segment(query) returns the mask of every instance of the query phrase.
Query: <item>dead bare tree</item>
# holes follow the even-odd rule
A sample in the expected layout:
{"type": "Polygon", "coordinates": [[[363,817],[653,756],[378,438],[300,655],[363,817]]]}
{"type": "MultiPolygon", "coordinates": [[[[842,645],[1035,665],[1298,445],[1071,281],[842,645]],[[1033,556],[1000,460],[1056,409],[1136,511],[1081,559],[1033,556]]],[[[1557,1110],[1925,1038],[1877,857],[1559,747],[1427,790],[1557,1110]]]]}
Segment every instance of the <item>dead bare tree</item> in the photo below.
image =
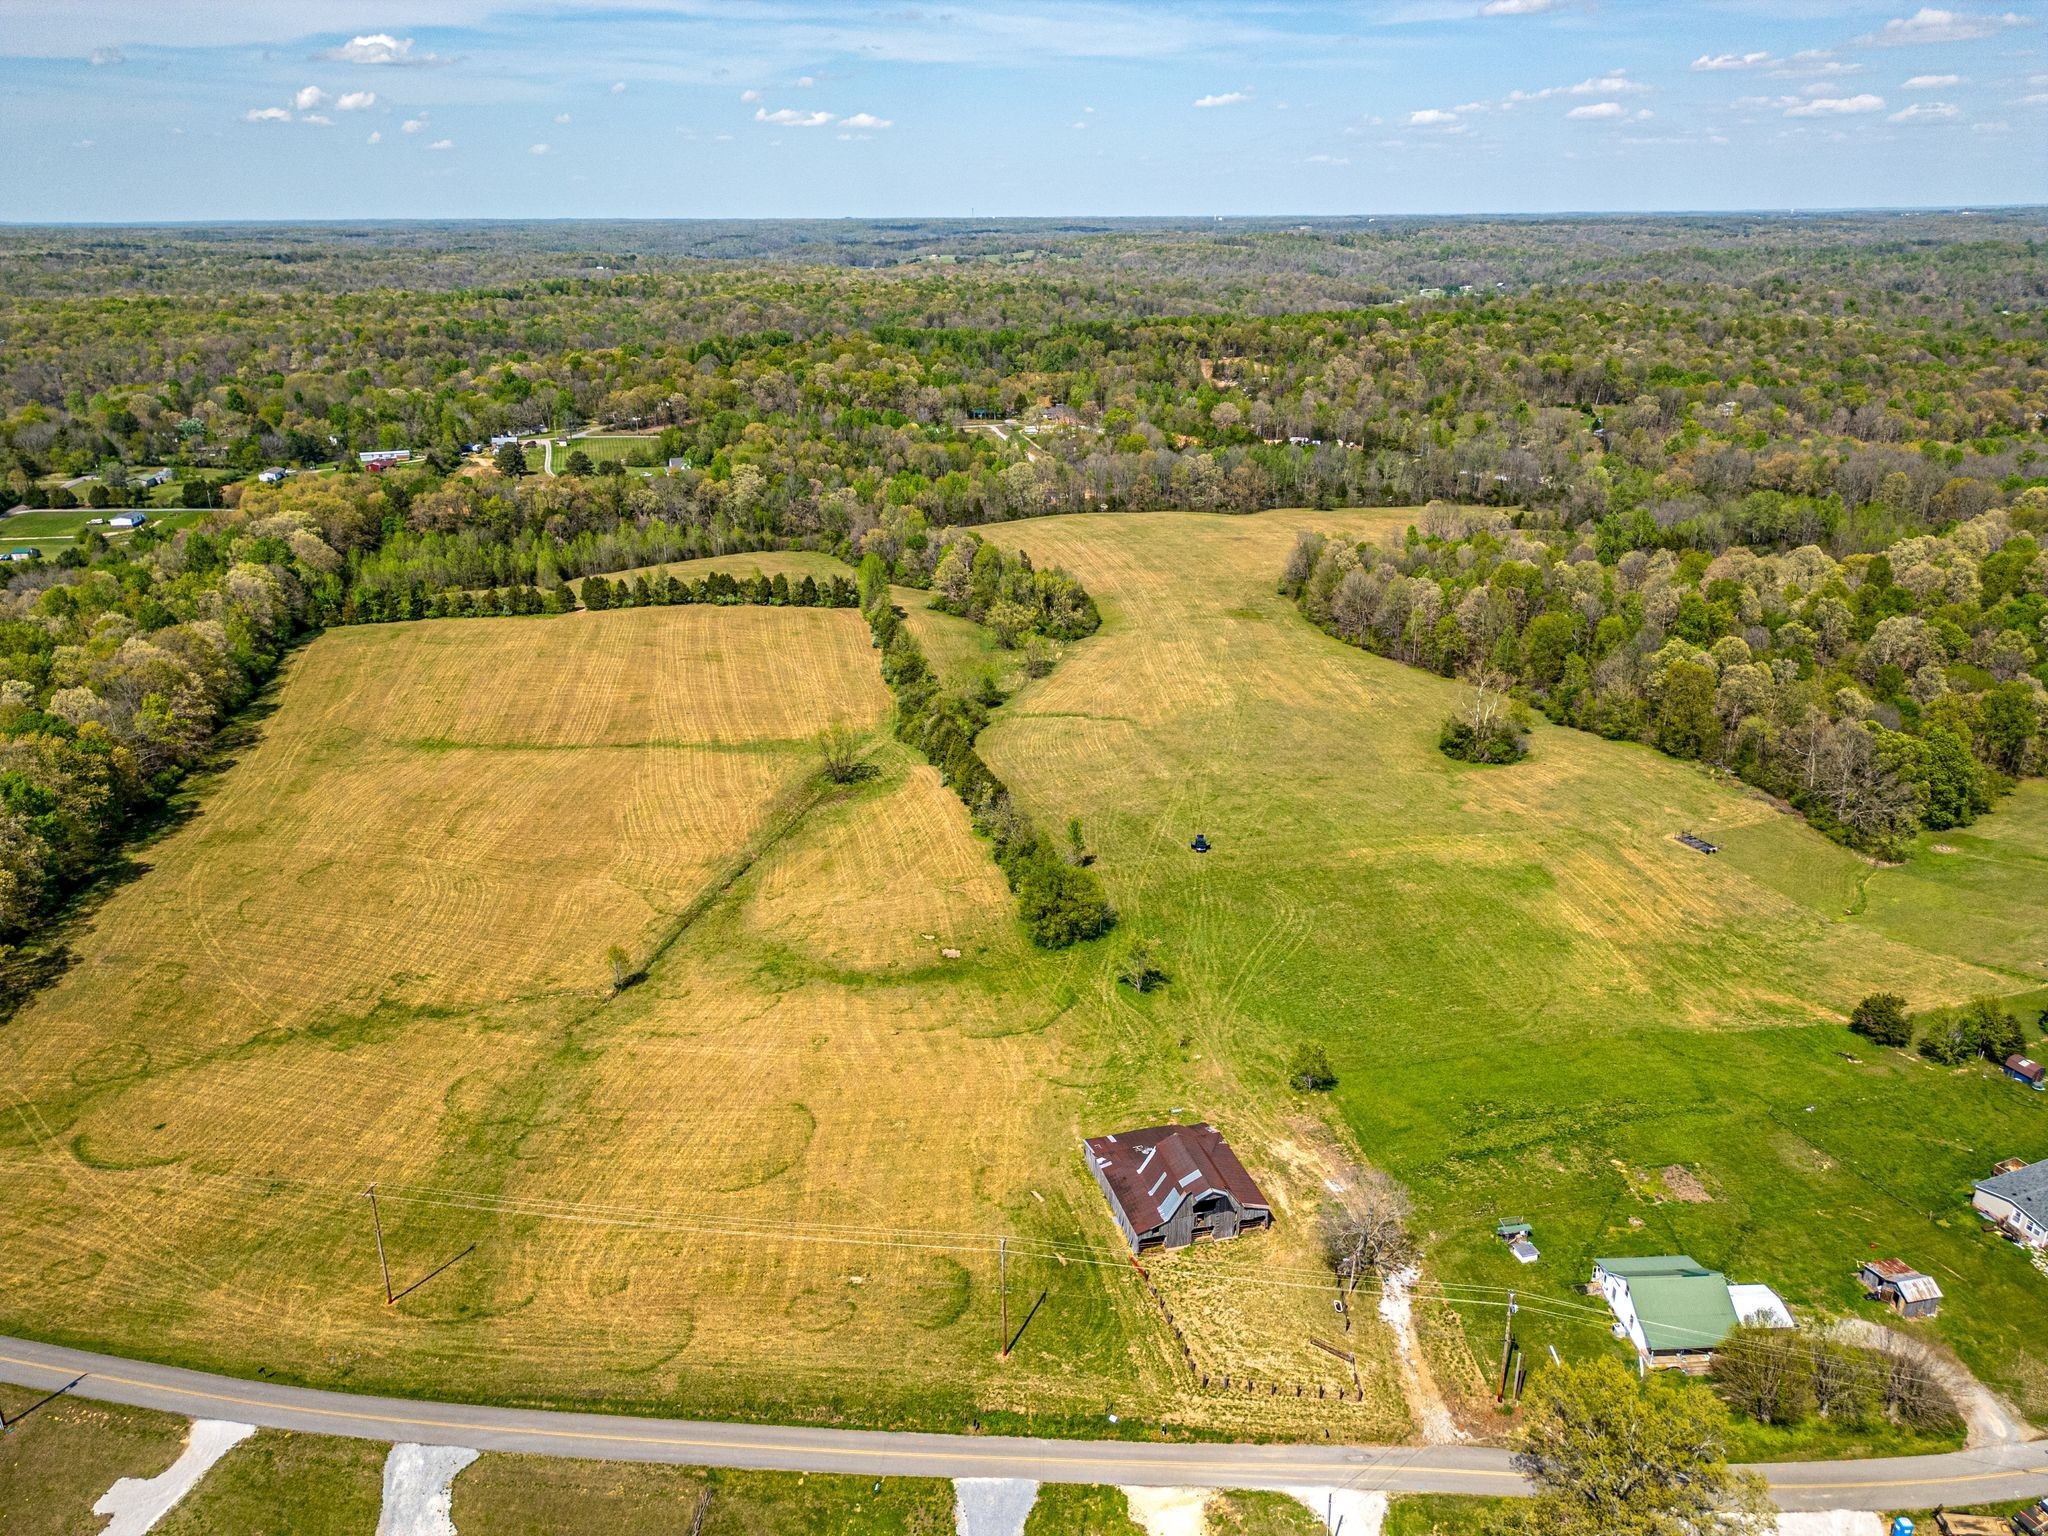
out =
{"type": "Polygon", "coordinates": [[[1324,1256],[1350,1292],[1368,1272],[1383,1274],[1403,1268],[1417,1256],[1407,1227],[1413,1204],[1406,1190],[1392,1177],[1377,1169],[1357,1170],[1345,1188],[1324,1205],[1319,1223],[1324,1256]]]}

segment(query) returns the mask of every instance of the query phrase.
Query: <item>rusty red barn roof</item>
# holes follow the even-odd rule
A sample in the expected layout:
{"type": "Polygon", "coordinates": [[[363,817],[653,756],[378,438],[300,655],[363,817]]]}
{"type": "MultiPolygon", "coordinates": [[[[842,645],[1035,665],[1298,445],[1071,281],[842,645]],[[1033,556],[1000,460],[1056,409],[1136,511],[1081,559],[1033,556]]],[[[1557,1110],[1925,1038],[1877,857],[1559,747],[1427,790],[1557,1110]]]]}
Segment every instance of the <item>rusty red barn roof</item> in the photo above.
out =
{"type": "Polygon", "coordinates": [[[1897,1280],[1913,1276],[1920,1273],[1898,1258],[1884,1258],[1870,1261],[1863,1267],[1886,1279],[1897,1280]]]}
{"type": "Polygon", "coordinates": [[[1134,1230],[1144,1232],[1162,1224],[1183,1201],[1209,1189],[1225,1189],[1240,1206],[1271,1210],[1268,1201],[1225,1140],[1207,1123],[1165,1125],[1089,1138],[1084,1144],[1134,1230]]]}

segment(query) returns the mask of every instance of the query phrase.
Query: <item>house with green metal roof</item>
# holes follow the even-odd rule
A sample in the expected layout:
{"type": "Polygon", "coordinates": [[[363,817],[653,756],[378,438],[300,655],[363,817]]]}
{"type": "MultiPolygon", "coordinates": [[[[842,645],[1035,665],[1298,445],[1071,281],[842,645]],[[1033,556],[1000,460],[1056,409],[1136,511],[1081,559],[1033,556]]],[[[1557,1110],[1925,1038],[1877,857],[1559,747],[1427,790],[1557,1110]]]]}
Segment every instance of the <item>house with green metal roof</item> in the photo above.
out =
{"type": "Polygon", "coordinates": [[[1766,1285],[1731,1285],[1723,1274],[1684,1255],[1596,1259],[1593,1279],[1617,1319],[1616,1334],[1632,1342],[1644,1367],[1706,1370],[1714,1351],[1739,1322],[1760,1321],[1776,1327],[1793,1327],[1793,1321],[1782,1300],[1766,1285]]]}

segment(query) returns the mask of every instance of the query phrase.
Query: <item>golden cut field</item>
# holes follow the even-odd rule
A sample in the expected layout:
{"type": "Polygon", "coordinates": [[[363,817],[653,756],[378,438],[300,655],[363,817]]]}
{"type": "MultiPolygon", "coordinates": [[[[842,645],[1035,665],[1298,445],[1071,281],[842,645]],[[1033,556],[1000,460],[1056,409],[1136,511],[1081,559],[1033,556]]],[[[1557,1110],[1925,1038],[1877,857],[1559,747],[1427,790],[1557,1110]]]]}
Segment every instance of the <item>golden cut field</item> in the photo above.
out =
{"type": "MultiPolygon", "coordinates": [[[[875,728],[871,781],[827,791],[807,739],[829,717],[879,728],[888,702],[854,613],[690,607],[337,631],[299,656],[259,737],[72,935],[78,963],[0,1032],[0,1329],[339,1387],[804,1420],[1099,1431],[1107,1414],[1201,1431],[1396,1438],[1412,1431],[1389,1331],[1364,1318],[1354,1331],[1366,1401],[1317,1403],[1350,1374],[1308,1343],[1337,1326],[1313,1247],[1316,1204],[1362,1158],[1410,1185],[1429,1252],[1420,1362],[1452,1397],[1477,1390],[1508,1285],[1522,1290],[1524,1339],[1579,1353],[1606,1347],[1606,1323],[1572,1296],[1596,1253],[1678,1251],[1776,1285],[1795,1305],[1853,1311],[1852,1264],[1875,1241],[1958,1276],[1939,1334],[2038,1413],[2048,1386],[2023,1330],[2039,1277],[1949,1215],[1992,1156],[2048,1154],[2037,1108],[1978,1073],[1939,1073],[1905,1057],[1848,1061],[1840,1017],[1863,992],[1891,985],[1916,1004],[2042,986],[2048,915],[2013,900],[2042,856],[2041,796],[2026,790],[1946,853],[1877,871],[1733,783],[1631,746],[1540,728],[1529,763],[1490,771],[1447,762],[1432,743],[1457,689],[1311,631],[1273,589],[1296,526],[1397,537],[1404,513],[1062,517],[989,530],[1084,579],[1106,623],[997,712],[982,751],[1047,827],[1079,815],[1122,920],[1117,938],[1049,956],[1025,944],[985,847],[937,776],[875,728]],[[1160,1294],[1195,1335],[1199,1370],[1306,1386],[1309,1397],[1248,1400],[1191,1381],[1079,1161],[1077,1138],[1178,1113],[1221,1125],[1280,1208],[1276,1232],[1153,1262],[1160,1294]],[[1046,1297],[1012,1359],[997,1362],[996,1237],[1010,1237],[1011,1326],[1046,1297]],[[1284,1063],[1302,1040],[1326,1044],[1341,1080],[1327,1097],[1288,1090],[1284,1063]],[[1131,936],[1158,939],[1169,985],[1140,998],[1114,980],[1131,936]],[[397,1284],[435,1277],[386,1307],[362,1188],[376,1181],[397,1284]],[[1490,1236],[1499,1214],[1536,1222],[1545,1262],[1522,1271],[1490,1236]],[[1661,1199],[1655,1170],[1692,1169],[1708,1201],[1661,1199]],[[604,955],[616,943],[645,975],[614,995],[604,955]],[[1672,841],[1687,826],[1725,845],[1706,861],[1672,841]],[[1919,1138],[1903,1166],[1868,1127],[1919,1138]]],[[[1017,672],[977,631],[896,594],[947,679],[1017,672]]],[[[836,571],[822,555],[724,556],[727,570],[836,571]]]]}

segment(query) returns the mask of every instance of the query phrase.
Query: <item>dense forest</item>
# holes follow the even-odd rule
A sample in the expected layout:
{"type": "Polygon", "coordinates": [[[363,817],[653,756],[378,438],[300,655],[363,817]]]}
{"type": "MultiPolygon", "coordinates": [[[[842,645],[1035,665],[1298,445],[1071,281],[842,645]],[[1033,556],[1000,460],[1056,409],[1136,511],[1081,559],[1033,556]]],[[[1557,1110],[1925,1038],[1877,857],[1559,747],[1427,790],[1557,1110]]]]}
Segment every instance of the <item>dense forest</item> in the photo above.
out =
{"type": "Polygon", "coordinates": [[[1002,560],[976,526],[1051,512],[1442,504],[1402,549],[1304,549],[1290,573],[1312,615],[1358,641],[1437,669],[1493,665],[1556,719],[1728,764],[1868,848],[1978,813],[2003,781],[2041,766],[2045,500],[2048,496],[2048,217],[2017,213],[1772,219],[1432,220],[606,225],[0,232],[0,502],[123,504],[140,470],[166,468],[198,521],[109,540],[94,531],[11,567],[0,617],[0,931],[17,937],[100,863],[304,632],[332,622],[564,608],[568,582],[704,554],[798,545],[865,560],[1024,647],[1094,627],[1093,606],[1067,577],[1002,560]],[[627,461],[473,453],[490,436],[596,427],[636,435],[627,461]],[[407,447],[413,462],[371,475],[357,453],[407,447]]]}
{"type": "MultiPolygon", "coordinates": [[[[2005,506],[1839,561],[1817,545],[1726,543],[1716,553],[1668,540],[1651,520],[1606,519],[1576,527],[1513,527],[1505,516],[1434,505],[1393,549],[1301,535],[1281,580],[1310,618],[1345,639],[1435,671],[1512,678],[1558,723],[1653,744],[1673,756],[1719,763],[1798,807],[1823,831],[1876,854],[1897,855],[1914,832],[1968,825],[2012,779],[2048,769],[2048,563],[2038,536],[2048,529],[2048,489],[2029,487],[2005,506]]],[[[1753,521],[1773,522],[1783,498],[1754,492],[1753,521]]]]}

